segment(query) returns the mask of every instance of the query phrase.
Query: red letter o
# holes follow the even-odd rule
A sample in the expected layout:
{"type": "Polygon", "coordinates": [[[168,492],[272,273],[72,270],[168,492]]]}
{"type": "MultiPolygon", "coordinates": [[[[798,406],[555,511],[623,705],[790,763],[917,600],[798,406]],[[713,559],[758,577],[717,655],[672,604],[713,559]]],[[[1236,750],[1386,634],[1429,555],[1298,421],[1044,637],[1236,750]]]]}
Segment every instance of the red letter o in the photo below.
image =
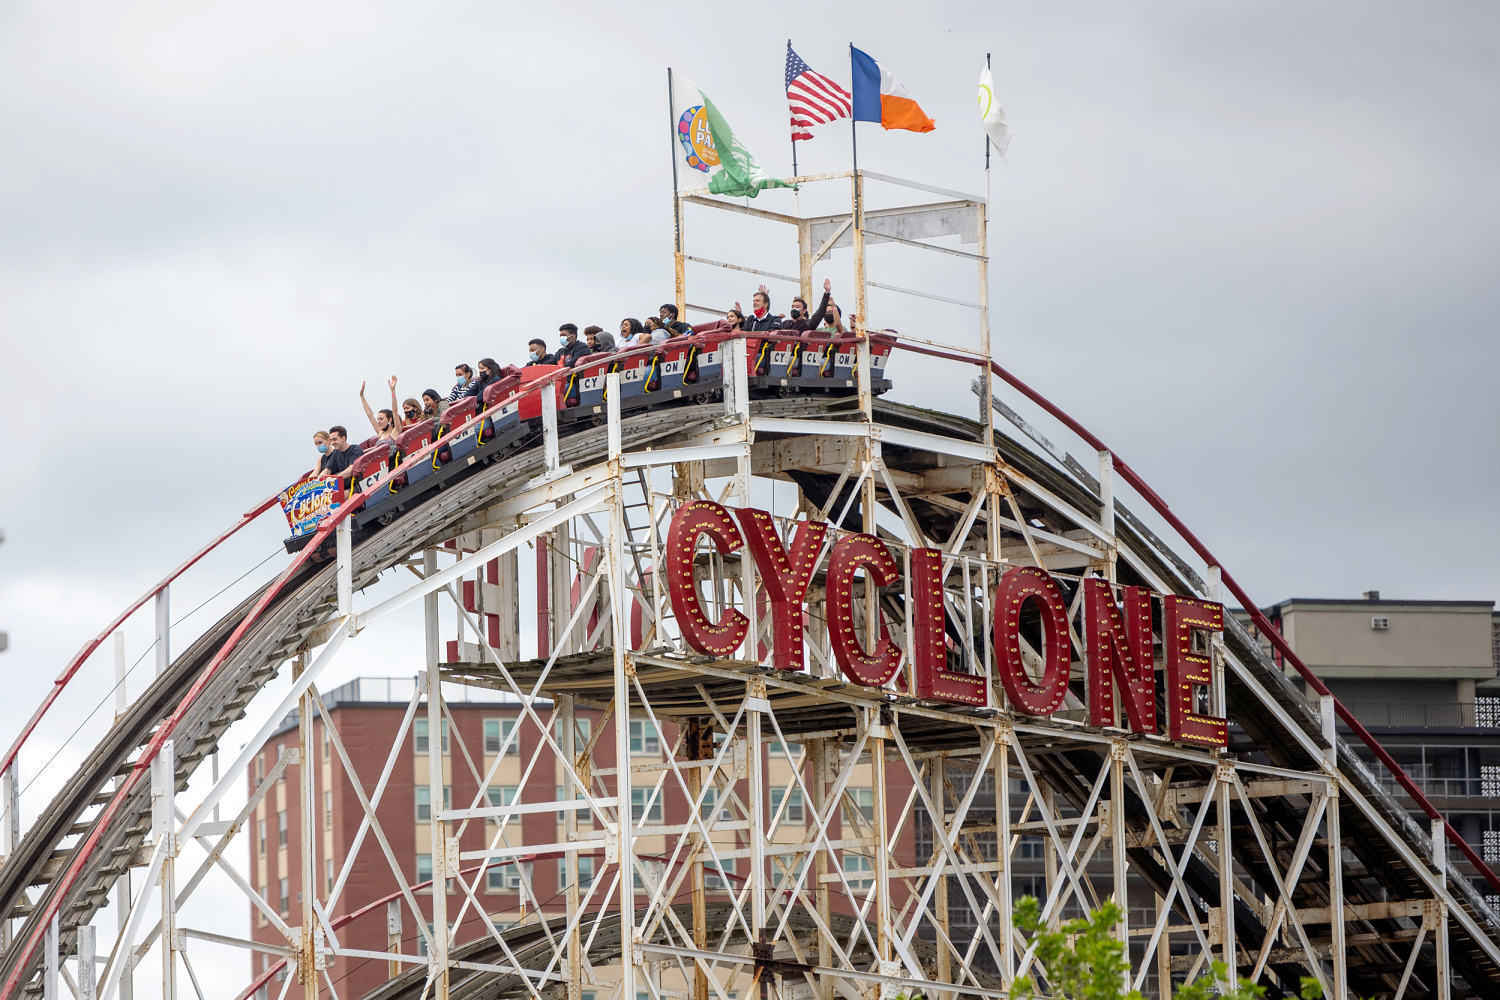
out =
{"type": "Polygon", "coordinates": [[[1062,705],[1068,689],[1070,654],[1067,614],[1058,586],[1045,571],[1034,567],[1013,567],[1003,575],[994,601],[993,640],[1003,688],[1013,707],[1025,714],[1036,716],[1048,716],[1062,705]],[[1040,685],[1030,679],[1023,662],[1020,647],[1020,615],[1027,600],[1037,600],[1043,607],[1041,619],[1046,660],[1040,685]]]}

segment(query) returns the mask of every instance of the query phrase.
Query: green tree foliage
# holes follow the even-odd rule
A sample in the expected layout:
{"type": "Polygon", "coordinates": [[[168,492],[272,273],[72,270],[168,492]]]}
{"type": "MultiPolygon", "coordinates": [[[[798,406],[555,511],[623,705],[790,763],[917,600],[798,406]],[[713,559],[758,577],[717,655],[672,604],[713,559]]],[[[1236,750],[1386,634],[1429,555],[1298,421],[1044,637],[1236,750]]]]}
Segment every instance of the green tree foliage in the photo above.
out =
{"type": "MultiPolygon", "coordinates": [[[[1044,971],[1049,992],[1044,995],[1059,1000],[1144,1000],[1139,991],[1123,989],[1130,961],[1114,932],[1122,912],[1112,900],[1105,903],[1087,917],[1071,920],[1051,929],[1043,926],[1040,903],[1029,895],[1018,902],[1014,915],[1014,925],[1031,936],[1037,962],[1044,971]]],[[[1267,989],[1242,978],[1235,984],[1228,983],[1229,971],[1224,962],[1212,962],[1211,973],[1176,991],[1175,1000],[1259,1000],[1267,989]]],[[[1017,977],[1011,993],[1012,1000],[1040,1000],[1032,976],[1017,977]]],[[[1304,976],[1301,981],[1301,1000],[1320,1000],[1323,994],[1316,979],[1304,976]]]]}

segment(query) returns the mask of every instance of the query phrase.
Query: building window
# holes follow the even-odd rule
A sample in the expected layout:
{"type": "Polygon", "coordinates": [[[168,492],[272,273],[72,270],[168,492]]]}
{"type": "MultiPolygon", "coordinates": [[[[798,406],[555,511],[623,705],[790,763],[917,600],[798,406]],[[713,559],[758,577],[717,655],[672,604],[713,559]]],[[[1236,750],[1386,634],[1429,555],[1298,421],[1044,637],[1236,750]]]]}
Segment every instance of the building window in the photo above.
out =
{"type": "Polygon", "coordinates": [[[284,877],[279,880],[279,895],[280,899],[279,912],[284,915],[288,915],[290,910],[289,879],[284,877]]]}
{"type": "MultiPolygon", "coordinates": [[[[576,751],[581,751],[588,742],[591,735],[591,719],[586,716],[575,716],[574,723],[576,751]]],[[[560,717],[555,720],[554,727],[554,737],[560,749],[564,747],[564,738],[566,731],[565,720],[560,717]]]]}
{"type": "MultiPolygon", "coordinates": [[[[432,820],[430,789],[429,785],[420,785],[415,787],[415,812],[417,821],[423,822],[432,820]]],[[[443,801],[442,808],[446,810],[451,809],[451,786],[445,785],[443,789],[443,801]]]]}
{"type": "Polygon", "coordinates": [[[736,870],[736,859],[727,859],[717,862],[711,858],[704,861],[704,884],[706,889],[732,889],[732,883],[725,875],[734,875],[736,870]]]}
{"type": "Polygon", "coordinates": [[[433,877],[433,868],[432,855],[428,853],[418,853],[416,857],[416,869],[415,882],[420,883],[431,881],[433,877]]]}
{"type": "Polygon", "coordinates": [[[703,795],[699,810],[701,818],[705,820],[709,820],[713,813],[717,802],[717,789],[711,785],[703,789],[703,795]]]}
{"type": "Polygon", "coordinates": [[[659,823],[662,819],[662,798],[659,794],[650,800],[650,807],[647,811],[647,803],[651,790],[643,788],[631,788],[631,804],[632,820],[637,823],[641,822],[643,818],[648,821],[659,823]]]}
{"type": "MultiPolygon", "coordinates": [[[[484,719],[483,725],[484,735],[484,752],[491,754],[499,754],[506,741],[514,730],[517,720],[513,718],[502,719],[496,718],[484,719]]],[[[512,741],[506,749],[506,756],[519,755],[519,741],[512,741]]]]}
{"type": "Polygon", "coordinates": [[[331,858],[324,861],[325,869],[325,893],[331,893],[334,885],[335,872],[333,860],[331,858]]]}
{"type": "Polygon", "coordinates": [[[804,822],[805,815],[803,794],[801,789],[792,789],[788,797],[786,790],[779,788],[771,788],[770,793],[770,800],[771,814],[773,818],[781,807],[784,797],[788,799],[785,812],[782,818],[783,822],[800,823],[804,822]]]}
{"type": "Polygon", "coordinates": [[[1038,836],[1021,836],[1017,846],[1016,857],[1020,859],[1036,860],[1044,858],[1044,840],[1038,836]]]}
{"type": "Polygon", "coordinates": [[[325,722],[322,728],[322,742],[323,758],[326,762],[331,759],[331,738],[329,725],[325,722]]]}
{"type": "Polygon", "coordinates": [[[873,865],[870,858],[862,855],[845,852],[842,856],[842,868],[849,885],[856,888],[870,885],[873,881],[873,865]]]}
{"type": "Polygon", "coordinates": [[[489,806],[494,807],[509,806],[517,801],[518,791],[518,786],[510,785],[492,785],[486,788],[486,798],[489,806]]]}
{"type": "Polygon", "coordinates": [[[660,753],[660,731],[648,720],[632,720],[629,724],[629,736],[630,754],[635,755],[654,755],[660,753]]]}
{"type": "MultiPolygon", "coordinates": [[[[260,885],[259,890],[260,895],[268,907],[271,903],[268,885],[260,885]]],[[[264,927],[268,922],[263,910],[257,907],[257,924],[264,927]]]]}
{"type": "Polygon", "coordinates": [[[847,792],[854,807],[866,822],[873,823],[874,811],[874,796],[872,788],[849,788],[847,792]]]}
{"type": "Polygon", "coordinates": [[[279,811],[277,814],[278,836],[278,846],[282,848],[286,847],[288,843],[288,829],[287,816],[285,811],[279,811]]]}
{"type": "MultiPolygon", "coordinates": [[[[581,890],[593,884],[595,859],[591,856],[578,856],[578,883],[581,890]]],[[[557,862],[557,883],[559,892],[565,891],[568,885],[568,862],[566,858],[560,858],[557,862]]]]}
{"type": "Polygon", "coordinates": [[[324,818],[324,829],[332,829],[333,823],[333,796],[331,790],[326,790],[323,794],[324,818]]]}
{"type": "MultiPolygon", "coordinates": [[[[577,816],[580,825],[587,825],[590,821],[590,812],[586,807],[570,810],[558,810],[558,822],[565,822],[570,811],[577,816]]],[[[566,787],[559,784],[556,788],[556,800],[561,803],[566,801],[566,787]]],[[[580,788],[575,790],[574,800],[581,802],[587,800],[584,791],[580,788]]]]}
{"type": "MultiPolygon", "coordinates": [[[[416,753],[426,753],[429,749],[429,720],[425,717],[419,717],[414,720],[414,749],[416,753]]],[[[441,744],[441,753],[448,754],[450,747],[450,734],[447,720],[443,719],[440,724],[441,744]]]]}
{"type": "Polygon", "coordinates": [[[522,888],[523,875],[520,863],[512,861],[507,863],[498,861],[491,861],[486,870],[486,887],[488,892],[511,891],[516,891],[522,888]]]}
{"type": "Polygon", "coordinates": [[[788,753],[794,759],[799,758],[803,750],[799,742],[790,741],[785,743],[778,741],[773,741],[768,744],[768,752],[773,760],[778,759],[785,760],[788,753]]]}
{"type": "Polygon", "coordinates": [[[266,850],[267,832],[267,821],[263,818],[258,821],[257,829],[258,835],[259,854],[264,855],[266,850]]]}
{"type": "Polygon", "coordinates": [[[265,758],[264,753],[256,755],[255,777],[257,782],[263,781],[265,774],[265,758]]]}

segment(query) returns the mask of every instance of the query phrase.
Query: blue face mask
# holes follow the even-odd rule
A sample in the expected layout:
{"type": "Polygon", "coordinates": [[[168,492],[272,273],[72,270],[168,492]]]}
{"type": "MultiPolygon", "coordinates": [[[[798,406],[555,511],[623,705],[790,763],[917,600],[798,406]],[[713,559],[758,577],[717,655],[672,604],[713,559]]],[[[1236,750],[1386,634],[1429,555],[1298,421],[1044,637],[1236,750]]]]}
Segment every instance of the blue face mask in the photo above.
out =
{"type": "Polygon", "coordinates": [[[531,360],[534,362],[539,360],[540,356],[538,352],[532,351],[529,355],[531,360]]]}
{"type": "Polygon", "coordinates": [[[325,443],[316,446],[316,450],[320,453],[327,453],[330,447],[325,443]]]}

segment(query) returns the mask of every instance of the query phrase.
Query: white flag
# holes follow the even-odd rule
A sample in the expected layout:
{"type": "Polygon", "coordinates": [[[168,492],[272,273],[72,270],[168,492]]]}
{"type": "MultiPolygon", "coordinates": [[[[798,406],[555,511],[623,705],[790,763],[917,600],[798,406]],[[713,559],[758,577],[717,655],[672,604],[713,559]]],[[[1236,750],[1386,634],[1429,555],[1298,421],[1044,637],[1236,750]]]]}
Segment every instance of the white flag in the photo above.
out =
{"type": "Polygon", "coordinates": [[[982,126],[1001,158],[1005,157],[1011,136],[1010,131],[1005,121],[1005,112],[995,99],[993,91],[993,82],[990,68],[986,64],[980,75],[978,93],[978,102],[982,126]]]}

